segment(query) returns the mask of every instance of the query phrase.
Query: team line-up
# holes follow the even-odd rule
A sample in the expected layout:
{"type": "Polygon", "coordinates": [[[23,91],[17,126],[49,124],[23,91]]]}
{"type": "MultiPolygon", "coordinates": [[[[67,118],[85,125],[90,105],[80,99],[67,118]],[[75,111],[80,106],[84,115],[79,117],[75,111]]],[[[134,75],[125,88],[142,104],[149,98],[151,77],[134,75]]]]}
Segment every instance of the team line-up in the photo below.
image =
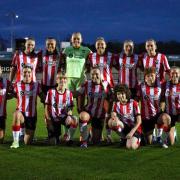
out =
{"type": "Polygon", "coordinates": [[[61,124],[65,127],[64,139],[68,145],[72,145],[75,131],[79,126],[80,134],[80,143],[82,148],[87,148],[89,143],[98,144],[102,142],[102,132],[105,127],[106,131],[106,138],[107,143],[112,143],[112,132],[116,132],[119,135],[122,145],[129,149],[135,149],[139,148],[141,144],[150,144],[157,143],[166,148],[175,143],[175,139],[176,131],[175,126],[176,122],[180,121],[180,68],[174,66],[170,68],[167,59],[165,55],[157,52],[156,40],[151,39],[145,41],[145,47],[147,52],[137,55],[134,52],[134,44],[132,40],[126,40],[123,45],[123,53],[115,54],[106,51],[106,43],[103,37],[97,38],[95,44],[96,52],[92,52],[88,47],[82,46],[82,37],[81,33],[77,32],[72,34],[71,41],[71,46],[65,48],[62,52],[58,52],[56,45],[56,41],[52,36],[46,39],[46,47],[45,51],[35,52],[35,41],[32,37],[26,40],[24,51],[16,51],[13,57],[10,74],[8,80],[2,76],[2,70],[0,73],[0,140],[2,144],[5,136],[6,112],[6,105],[7,99],[17,98],[17,106],[13,115],[12,128],[13,140],[11,148],[19,148],[19,142],[22,137],[25,144],[31,144],[33,140],[37,119],[37,96],[39,96],[44,105],[45,113],[44,119],[48,134],[48,142],[51,144],[60,144],[61,124]],[[112,71],[112,67],[118,69],[118,83],[114,83],[112,71]],[[74,105],[73,98],[76,98],[78,117],[73,114],[73,109],[74,105]],[[41,83],[36,80],[36,71],[42,72],[42,78],[41,83]],[[139,81],[138,76],[139,71],[144,73],[144,78],[142,82],[139,81]],[[87,74],[91,74],[89,80],[85,79],[87,74]],[[90,123],[91,128],[87,128],[90,123]]]}

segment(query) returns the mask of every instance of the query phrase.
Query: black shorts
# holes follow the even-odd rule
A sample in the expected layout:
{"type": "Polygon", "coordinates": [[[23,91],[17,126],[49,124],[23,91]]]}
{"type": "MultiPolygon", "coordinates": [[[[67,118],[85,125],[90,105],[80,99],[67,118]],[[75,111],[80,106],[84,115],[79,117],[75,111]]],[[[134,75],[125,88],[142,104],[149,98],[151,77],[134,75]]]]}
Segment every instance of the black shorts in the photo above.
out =
{"type": "MultiPolygon", "coordinates": [[[[124,129],[122,131],[123,136],[126,137],[127,134],[131,131],[132,127],[130,127],[125,124],[124,125],[124,129]]],[[[133,136],[139,139],[141,139],[141,133],[137,131],[136,130],[133,136]]]]}
{"type": "Polygon", "coordinates": [[[0,129],[5,130],[5,127],[6,123],[5,125],[6,117],[2,116],[0,116],[0,129]]]}
{"type": "Polygon", "coordinates": [[[169,115],[171,118],[171,127],[174,127],[176,123],[177,121],[178,123],[178,116],[180,115],[170,115],[169,113],[169,115]]]}
{"type": "Polygon", "coordinates": [[[91,122],[90,120],[92,128],[98,129],[101,130],[103,129],[104,125],[105,118],[97,118],[93,117],[92,119],[91,117],[91,122]]]}
{"type": "Polygon", "coordinates": [[[162,113],[158,113],[158,114],[153,117],[152,117],[149,119],[142,119],[142,125],[144,134],[151,133],[149,134],[153,133],[154,127],[155,129],[155,124],[157,124],[157,121],[159,117],[161,114],[162,113]]]}
{"type": "Polygon", "coordinates": [[[22,113],[24,118],[25,129],[32,130],[34,131],[36,129],[37,117],[37,116],[32,117],[28,117],[24,115],[26,114],[22,113]]]}
{"type": "Polygon", "coordinates": [[[63,116],[65,117],[60,117],[55,119],[54,120],[52,116],[51,119],[52,124],[53,128],[53,132],[52,130],[48,130],[48,137],[50,138],[55,137],[59,137],[61,134],[61,125],[65,125],[65,121],[67,117],[68,116],[63,116]]]}

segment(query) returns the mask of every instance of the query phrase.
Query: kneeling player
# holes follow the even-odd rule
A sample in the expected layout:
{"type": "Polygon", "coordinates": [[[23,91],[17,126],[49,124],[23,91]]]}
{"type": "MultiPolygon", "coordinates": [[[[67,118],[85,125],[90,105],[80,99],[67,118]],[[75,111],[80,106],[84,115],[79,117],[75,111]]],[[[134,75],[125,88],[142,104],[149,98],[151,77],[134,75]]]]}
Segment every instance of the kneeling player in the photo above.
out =
{"type": "Polygon", "coordinates": [[[18,102],[16,110],[13,115],[13,122],[12,126],[13,134],[13,140],[14,140],[11,146],[11,148],[18,148],[19,146],[19,141],[20,125],[21,123],[25,123],[25,131],[24,142],[25,144],[29,144],[33,141],[34,132],[36,128],[37,114],[36,105],[37,107],[37,95],[39,95],[40,97],[41,92],[39,83],[37,82],[33,82],[32,79],[32,67],[25,65],[24,64],[23,71],[23,80],[16,83],[14,88],[16,96],[17,96],[17,102],[18,102]]]}
{"type": "Polygon", "coordinates": [[[163,116],[164,121],[169,121],[171,122],[171,126],[170,130],[169,135],[170,144],[173,145],[175,141],[175,126],[176,122],[180,122],[180,68],[175,66],[171,68],[170,73],[170,81],[166,82],[165,89],[165,110],[166,113],[163,116]]]}
{"type": "MultiPolygon", "coordinates": [[[[163,119],[162,112],[164,109],[163,95],[164,85],[157,79],[156,74],[156,70],[153,66],[152,68],[146,68],[144,71],[145,82],[141,83],[138,89],[138,91],[137,95],[139,100],[141,100],[141,106],[142,124],[143,130],[149,144],[153,143],[152,142],[152,138],[153,130],[155,128],[155,124],[157,124],[158,131],[157,138],[159,143],[161,144],[161,138],[163,131],[163,119]]],[[[171,122],[166,122],[167,126],[171,122]]],[[[164,128],[165,131],[167,131],[167,128],[164,128]]]]}
{"type": "Polygon", "coordinates": [[[101,76],[100,68],[97,66],[91,69],[91,80],[87,81],[83,84],[79,90],[78,101],[78,110],[80,114],[80,131],[82,139],[82,143],[81,147],[87,147],[87,141],[88,137],[87,126],[88,122],[91,121],[92,129],[92,140],[94,144],[98,144],[100,141],[102,136],[102,132],[104,124],[106,111],[106,110],[104,106],[105,99],[110,100],[111,94],[111,88],[108,82],[106,81],[102,81],[101,76]],[[85,106],[85,95],[87,98],[87,103],[85,106]]]}
{"type": "Polygon", "coordinates": [[[50,143],[54,144],[58,144],[59,142],[59,137],[61,134],[61,126],[62,124],[66,126],[69,130],[68,132],[69,138],[68,144],[72,144],[73,136],[77,127],[78,124],[76,116],[72,116],[73,102],[73,96],[71,92],[67,88],[66,90],[67,79],[65,74],[63,73],[58,73],[56,79],[57,87],[49,90],[47,94],[45,104],[45,108],[46,122],[48,131],[48,135],[50,143]]]}
{"type": "Polygon", "coordinates": [[[121,136],[122,140],[126,140],[126,147],[129,149],[136,149],[139,147],[141,138],[141,131],[142,133],[141,126],[141,119],[140,110],[138,104],[135,100],[131,99],[130,100],[131,94],[131,93],[129,89],[126,85],[116,85],[114,90],[116,99],[116,101],[113,106],[113,111],[112,109],[111,117],[108,122],[108,124],[109,128],[110,128],[116,132],[121,136]]]}

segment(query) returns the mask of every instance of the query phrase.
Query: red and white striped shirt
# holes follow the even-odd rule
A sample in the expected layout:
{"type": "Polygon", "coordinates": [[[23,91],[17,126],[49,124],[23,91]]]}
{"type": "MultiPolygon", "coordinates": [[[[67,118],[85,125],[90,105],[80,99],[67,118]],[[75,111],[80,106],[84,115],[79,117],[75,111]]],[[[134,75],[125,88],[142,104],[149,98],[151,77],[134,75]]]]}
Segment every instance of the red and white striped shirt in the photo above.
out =
{"type": "Polygon", "coordinates": [[[36,82],[36,70],[41,68],[41,53],[43,52],[36,53],[30,54],[32,55],[27,55],[23,52],[16,52],[14,55],[11,65],[17,68],[16,78],[16,82],[24,80],[23,79],[23,69],[24,65],[28,65],[32,67],[33,68],[32,73],[33,71],[32,81],[36,82]]]}
{"type": "Polygon", "coordinates": [[[7,96],[6,98],[7,94],[7,93],[10,83],[7,79],[3,78],[1,79],[0,80],[0,117],[2,116],[6,117],[6,108],[7,96]]]}
{"type": "Polygon", "coordinates": [[[17,95],[17,110],[24,113],[26,117],[32,117],[36,116],[37,110],[36,112],[37,100],[37,95],[39,95],[41,91],[40,86],[41,85],[37,82],[25,83],[22,81],[18,81],[20,82],[15,83],[14,90],[15,88],[15,92],[17,95]]]}
{"type": "Polygon", "coordinates": [[[115,58],[115,55],[111,53],[107,52],[109,53],[105,53],[107,54],[101,56],[96,53],[91,53],[89,56],[89,61],[90,67],[93,67],[97,65],[100,66],[101,74],[101,76],[102,80],[107,81],[110,85],[112,88],[114,85],[113,77],[112,72],[112,70],[113,62],[115,58]]]}
{"type": "Polygon", "coordinates": [[[45,103],[48,105],[48,110],[50,114],[51,117],[55,118],[59,117],[63,117],[67,115],[68,111],[68,109],[73,107],[73,96],[71,91],[66,89],[64,93],[60,93],[55,89],[50,89],[47,94],[45,103]]]}
{"type": "Polygon", "coordinates": [[[106,81],[104,81],[100,84],[95,84],[90,80],[84,83],[79,90],[78,90],[81,95],[86,95],[87,97],[87,104],[85,107],[86,111],[90,113],[91,117],[102,118],[106,117],[105,116],[104,101],[104,100],[110,98],[111,94],[111,88],[108,82],[106,81]]]}
{"type": "Polygon", "coordinates": [[[148,55],[146,52],[141,58],[141,66],[143,66],[143,68],[147,68],[152,67],[156,68],[156,75],[159,81],[164,82],[165,80],[165,72],[169,72],[170,70],[170,69],[167,58],[164,54],[158,53],[153,57],[148,56],[148,55]]]}
{"type": "Polygon", "coordinates": [[[116,65],[115,66],[118,70],[118,81],[120,84],[124,84],[128,85],[129,88],[134,88],[136,87],[138,82],[137,79],[137,69],[138,59],[138,55],[134,54],[131,56],[127,56],[125,53],[121,53],[119,57],[118,61],[116,61],[116,65]]]}
{"type": "Polygon", "coordinates": [[[170,82],[166,82],[165,98],[166,108],[166,112],[171,115],[180,115],[180,83],[179,83],[175,85],[174,85],[169,81],[170,82]]]}
{"type": "Polygon", "coordinates": [[[42,84],[46,86],[55,86],[56,82],[56,76],[59,68],[59,64],[60,58],[58,54],[56,53],[55,53],[51,55],[50,55],[46,53],[43,57],[43,71],[42,84]]]}
{"type": "Polygon", "coordinates": [[[149,86],[144,82],[139,85],[137,95],[141,101],[141,115],[143,120],[146,119],[151,119],[149,118],[153,117],[159,113],[160,113],[161,110],[160,105],[161,100],[162,102],[164,86],[163,84],[160,84],[160,81],[156,81],[155,85],[153,86],[149,86]]]}
{"type": "Polygon", "coordinates": [[[140,109],[138,105],[138,102],[132,99],[130,99],[130,101],[126,104],[122,104],[119,102],[114,103],[113,108],[112,108],[114,113],[115,112],[116,112],[118,116],[119,116],[121,121],[130,127],[134,127],[136,122],[136,116],[139,115],[140,115],[140,109]]]}

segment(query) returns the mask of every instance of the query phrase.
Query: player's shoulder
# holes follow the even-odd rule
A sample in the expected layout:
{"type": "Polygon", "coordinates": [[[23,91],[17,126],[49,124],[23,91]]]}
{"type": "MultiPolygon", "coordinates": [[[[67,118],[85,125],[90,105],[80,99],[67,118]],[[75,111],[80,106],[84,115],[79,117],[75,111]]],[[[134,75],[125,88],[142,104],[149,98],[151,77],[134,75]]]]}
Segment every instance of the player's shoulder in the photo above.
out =
{"type": "Polygon", "coordinates": [[[90,54],[92,51],[86,46],[81,46],[81,48],[80,48],[82,52],[87,52],[85,53],[90,54]]]}
{"type": "Polygon", "coordinates": [[[62,52],[62,54],[66,54],[66,55],[70,52],[74,51],[74,50],[73,46],[69,46],[65,48],[62,52]]]}

